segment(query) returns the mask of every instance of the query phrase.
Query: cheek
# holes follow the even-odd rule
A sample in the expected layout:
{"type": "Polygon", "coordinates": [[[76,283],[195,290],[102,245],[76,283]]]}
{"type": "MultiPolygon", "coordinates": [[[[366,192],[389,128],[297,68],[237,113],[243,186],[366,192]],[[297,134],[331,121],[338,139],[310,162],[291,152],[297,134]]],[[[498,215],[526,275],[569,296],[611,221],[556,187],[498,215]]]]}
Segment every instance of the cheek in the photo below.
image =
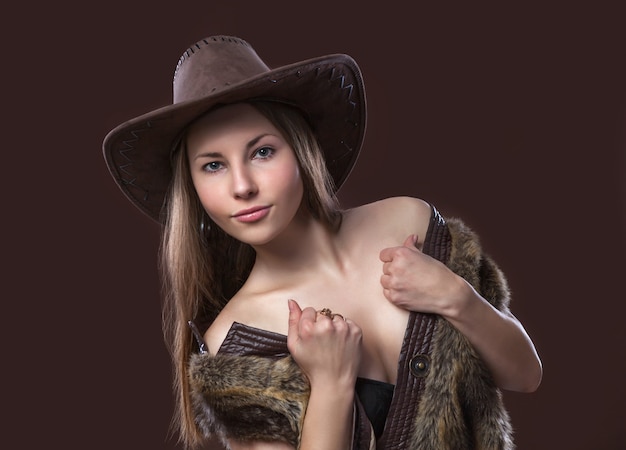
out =
{"type": "Polygon", "coordinates": [[[300,172],[298,168],[290,167],[290,170],[281,171],[280,175],[275,176],[272,181],[276,184],[279,189],[287,194],[292,202],[299,204],[303,194],[303,184],[300,172]]]}
{"type": "Polygon", "coordinates": [[[220,191],[220,185],[215,183],[208,185],[201,183],[196,183],[194,180],[194,187],[198,198],[205,211],[213,220],[215,215],[219,214],[219,212],[225,208],[224,200],[225,198],[225,193],[220,191]]]}
{"type": "Polygon", "coordinates": [[[301,175],[300,171],[298,167],[294,168],[292,168],[289,174],[286,178],[286,184],[290,185],[291,187],[301,189],[303,184],[301,175]]]}
{"type": "Polygon", "coordinates": [[[202,207],[212,222],[220,228],[224,230],[228,229],[229,223],[228,217],[232,211],[223,200],[225,196],[216,195],[216,193],[212,193],[211,195],[207,195],[199,196],[202,207]]]}
{"type": "Polygon", "coordinates": [[[198,196],[201,204],[206,211],[211,215],[211,211],[215,211],[218,206],[219,201],[215,201],[220,197],[218,197],[200,192],[198,192],[198,196]]]}

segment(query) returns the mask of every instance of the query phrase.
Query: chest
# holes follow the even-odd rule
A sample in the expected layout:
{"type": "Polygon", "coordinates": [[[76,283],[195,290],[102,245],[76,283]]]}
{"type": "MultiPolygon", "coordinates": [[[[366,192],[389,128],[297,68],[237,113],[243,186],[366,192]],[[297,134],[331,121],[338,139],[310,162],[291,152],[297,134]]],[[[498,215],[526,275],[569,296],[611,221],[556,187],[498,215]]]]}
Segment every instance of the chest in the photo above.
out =
{"type": "Polygon", "coordinates": [[[309,307],[319,310],[325,308],[350,319],[361,328],[363,338],[362,343],[361,364],[359,372],[360,377],[391,383],[395,383],[399,356],[405,333],[409,312],[401,309],[390,303],[384,296],[380,281],[381,272],[379,266],[366,270],[362,270],[343,277],[333,276],[325,277],[321,275],[290,289],[272,293],[266,297],[255,300],[255,307],[246,310],[252,313],[246,314],[244,322],[249,325],[286,335],[288,328],[287,298],[295,299],[303,309],[309,307]]]}
{"type": "Polygon", "coordinates": [[[363,334],[361,364],[359,377],[395,384],[398,360],[406,328],[409,312],[401,309],[390,303],[384,296],[379,281],[379,274],[365,279],[361,279],[343,287],[339,287],[333,292],[328,292],[325,305],[333,311],[351,319],[361,328],[363,334]]]}

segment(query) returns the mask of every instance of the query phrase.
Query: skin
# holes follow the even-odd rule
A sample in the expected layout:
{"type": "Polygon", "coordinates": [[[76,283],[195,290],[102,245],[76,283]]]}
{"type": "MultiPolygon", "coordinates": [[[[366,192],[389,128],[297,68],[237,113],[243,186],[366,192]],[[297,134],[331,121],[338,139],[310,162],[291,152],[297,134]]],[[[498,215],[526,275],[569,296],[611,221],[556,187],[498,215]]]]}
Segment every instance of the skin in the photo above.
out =
{"type": "MultiPolygon", "coordinates": [[[[204,208],[217,225],[236,238],[253,246],[258,255],[250,276],[242,288],[229,302],[205,334],[205,340],[212,354],[217,351],[234,321],[288,336],[288,348],[311,383],[311,397],[304,424],[301,449],[349,449],[356,376],[392,383],[396,380],[398,358],[410,310],[441,314],[466,336],[489,367],[499,388],[530,393],[538,387],[542,372],[541,363],[530,339],[515,316],[497,311],[466,282],[439,262],[421,252],[431,213],[430,206],[421,200],[407,197],[390,198],[346,211],[340,231],[334,233],[312,218],[301,204],[303,190],[298,167],[293,151],[276,128],[250,105],[230,105],[207,115],[190,130],[187,143],[192,179],[204,208]],[[269,210],[258,221],[242,222],[233,216],[240,211],[260,206],[269,210]],[[326,307],[346,318],[329,318],[316,312],[326,307]]],[[[290,449],[287,444],[230,442],[233,449],[290,449]]]]}

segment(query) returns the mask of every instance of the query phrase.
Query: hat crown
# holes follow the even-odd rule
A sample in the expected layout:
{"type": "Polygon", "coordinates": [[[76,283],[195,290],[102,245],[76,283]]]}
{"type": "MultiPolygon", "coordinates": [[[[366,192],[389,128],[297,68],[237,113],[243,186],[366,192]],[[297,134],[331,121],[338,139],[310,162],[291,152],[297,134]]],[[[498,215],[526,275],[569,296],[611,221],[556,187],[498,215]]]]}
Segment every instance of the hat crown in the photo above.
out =
{"type": "Polygon", "coordinates": [[[252,47],[243,39],[227,36],[213,36],[202,40],[189,47],[180,58],[174,73],[173,86],[173,104],[204,98],[209,95],[270,70],[267,65],[263,62],[252,47]]]}

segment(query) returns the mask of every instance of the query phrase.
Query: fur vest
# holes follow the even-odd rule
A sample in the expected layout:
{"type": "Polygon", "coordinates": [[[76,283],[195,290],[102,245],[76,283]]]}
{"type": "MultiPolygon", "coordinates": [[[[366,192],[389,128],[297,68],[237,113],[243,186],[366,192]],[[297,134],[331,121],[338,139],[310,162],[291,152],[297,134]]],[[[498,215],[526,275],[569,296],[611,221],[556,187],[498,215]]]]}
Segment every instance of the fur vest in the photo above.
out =
{"type": "MultiPolygon", "coordinates": [[[[509,417],[504,407],[500,393],[486,368],[464,336],[441,317],[435,316],[428,370],[421,392],[417,409],[408,426],[393,432],[402,444],[378,444],[378,450],[403,448],[411,450],[510,450],[514,448],[509,417]]],[[[197,423],[205,436],[217,435],[225,444],[229,438],[243,440],[284,441],[298,447],[304,414],[307,406],[309,391],[308,381],[289,355],[274,358],[221,354],[214,356],[206,354],[193,354],[190,361],[190,393],[197,423]]],[[[458,219],[450,219],[447,223],[449,250],[446,265],[469,282],[484,298],[501,311],[508,310],[509,292],[505,278],[497,266],[482,250],[477,236],[458,219]]],[[[370,447],[370,442],[355,441],[354,450],[362,450],[370,447]]],[[[389,414],[402,414],[403,408],[399,407],[389,414]]],[[[362,432],[355,430],[355,437],[362,432]]]]}

